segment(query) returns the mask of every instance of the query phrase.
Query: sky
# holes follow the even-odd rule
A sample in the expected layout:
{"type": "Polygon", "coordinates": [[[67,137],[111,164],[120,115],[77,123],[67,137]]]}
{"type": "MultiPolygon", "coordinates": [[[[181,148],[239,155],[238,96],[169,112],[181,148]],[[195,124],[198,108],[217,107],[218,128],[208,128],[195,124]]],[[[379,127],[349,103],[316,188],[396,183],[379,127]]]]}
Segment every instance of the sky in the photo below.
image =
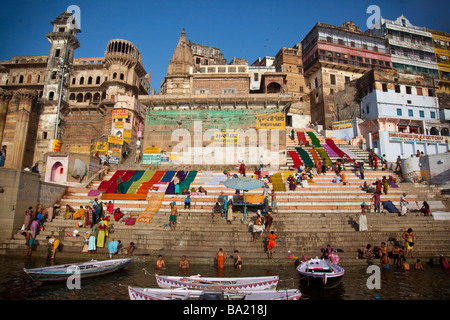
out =
{"type": "Polygon", "coordinates": [[[273,56],[283,47],[292,47],[303,39],[318,21],[338,26],[349,20],[354,21],[363,31],[367,30],[367,21],[374,11],[366,11],[370,5],[378,5],[382,18],[394,20],[403,13],[414,25],[441,31],[450,32],[450,25],[448,0],[402,0],[398,1],[370,0],[313,1],[273,0],[227,0],[223,1],[211,0],[167,0],[163,1],[145,0],[136,1],[100,0],[39,1],[19,0],[2,2],[0,14],[0,60],[11,60],[12,56],[31,55],[48,55],[50,46],[44,35],[53,30],[50,22],[71,5],[77,5],[80,10],[80,23],[82,32],[78,36],[81,47],[75,51],[75,58],[103,57],[108,41],[114,39],[123,39],[133,42],[142,55],[144,68],[148,73],[151,69],[151,87],[160,93],[160,86],[166,74],[167,68],[183,28],[185,28],[187,38],[195,43],[219,48],[229,63],[234,57],[246,59],[251,64],[260,57],[273,56]]]}

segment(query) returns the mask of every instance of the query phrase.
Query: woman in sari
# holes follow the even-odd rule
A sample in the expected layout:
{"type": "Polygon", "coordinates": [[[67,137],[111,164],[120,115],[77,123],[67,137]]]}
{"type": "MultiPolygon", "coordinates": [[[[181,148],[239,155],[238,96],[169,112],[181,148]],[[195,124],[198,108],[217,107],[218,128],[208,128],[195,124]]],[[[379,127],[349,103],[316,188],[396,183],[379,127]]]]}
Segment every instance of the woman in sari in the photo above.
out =
{"type": "Polygon", "coordinates": [[[107,229],[108,227],[106,221],[102,220],[100,222],[97,227],[98,231],[98,236],[96,246],[99,247],[103,248],[104,247],[107,234],[107,229]]]}
{"type": "Polygon", "coordinates": [[[382,180],[383,187],[383,191],[386,196],[388,194],[389,184],[389,183],[385,176],[384,176],[382,180]]]}
{"type": "Polygon", "coordinates": [[[117,189],[116,193],[122,194],[123,192],[123,181],[122,176],[119,176],[117,180],[117,189]]]}
{"type": "Polygon", "coordinates": [[[114,206],[110,200],[107,206],[107,211],[110,213],[108,214],[113,214],[114,210],[114,206]]]}
{"type": "Polygon", "coordinates": [[[81,207],[80,205],[80,209],[76,211],[73,215],[73,219],[83,219],[85,216],[85,210],[82,205],[81,207]]]}
{"type": "Polygon", "coordinates": [[[70,219],[72,218],[72,214],[76,211],[69,205],[66,205],[66,209],[64,215],[64,219],[70,219]]]}
{"type": "Polygon", "coordinates": [[[88,227],[90,226],[91,222],[92,208],[90,206],[86,206],[85,215],[85,226],[88,227]]]}
{"type": "Polygon", "coordinates": [[[104,216],[103,208],[103,204],[104,203],[100,202],[97,207],[96,210],[95,224],[96,223],[97,223],[102,220],[104,216]]]}
{"type": "Polygon", "coordinates": [[[89,237],[88,244],[88,251],[91,253],[95,252],[97,248],[96,246],[96,242],[98,234],[98,230],[96,225],[95,225],[91,234],[89,237]]]}
{"type": "Polygon", "coordinates": [[[216,255],[216,257],[217,267],[221,269],[224,268],[225,258],[225,253],[222,248],[220,248],[216,255]]]}

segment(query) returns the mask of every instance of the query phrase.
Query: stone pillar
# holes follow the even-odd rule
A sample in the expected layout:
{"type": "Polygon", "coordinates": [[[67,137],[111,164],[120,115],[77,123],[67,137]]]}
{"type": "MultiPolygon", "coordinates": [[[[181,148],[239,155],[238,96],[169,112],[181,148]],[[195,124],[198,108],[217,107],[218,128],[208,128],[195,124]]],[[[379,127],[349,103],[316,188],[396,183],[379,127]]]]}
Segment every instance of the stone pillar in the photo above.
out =
{"type": "Polygon", "coordinates": [[[17,99],[18,104],[16,110],[10,108],[7,115],[5,123],[5,128],[9,126],[14,131],[10,133],[7,144],[8,148],[5,164],[6,167],[21,170],[23,163],[30,117],[35,101],[38,95],[35,91],[21,89],[15,92],[14,91],[13,99],[17,99]]]}
{"type": "Polygon", "coordinates": [[[7,112],[9,103],[12,97],[12,92],[5,90],[0,88],[0,142],[4,141],[3,140],[3,135],[6,119],[7,112]]]}

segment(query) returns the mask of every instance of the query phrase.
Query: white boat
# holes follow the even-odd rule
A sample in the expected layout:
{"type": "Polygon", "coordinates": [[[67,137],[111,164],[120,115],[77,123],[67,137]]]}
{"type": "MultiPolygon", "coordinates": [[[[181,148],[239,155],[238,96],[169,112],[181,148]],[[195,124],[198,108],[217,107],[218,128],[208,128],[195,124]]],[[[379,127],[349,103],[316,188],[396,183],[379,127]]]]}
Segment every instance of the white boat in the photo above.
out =
{"type": "Polygon", "coordinates": [[[214,291],[202,290],[193,290],[185,288],[168,289],[128,287],[128,289],[130,300],[299,300],[301,297],[301,292],[297,289],[281,290],[261,290],[239,291],[218,290],[214,291]]]}
{"type": "Polygon", "coordinates": [[[309,286],[329,287],[333,287],[339,284],[343,275],[344,275],[345,271],[343,268],[328,261],[323,260],[316,257],[316,258],[303,262],[297,267],[297,271],[301,277],[301,282],[309,286]]]}
{"type": "Polygon", "coordinates": [[[111,273],[119,270],[127,266],[131,262],[132,258],[128,259],[115,259],[99,261],[94,260],[86,262],[43,267],[28,269],[24,268],[23,270],[33,281],[61,281],[66,280],[77,272],[81,278],[86,278],[98,276],[111,273]]]}
{"type": "Polygon", "coordinates": [[[276,289],[279,280],[279,276],[253,277],[238,277],[234,278],[218,277],[202,277],[199,275],[187,277],[179,276],[164,276],[156,274],[156,281],[159,287],[168,289],[175,288],[184,288],[206,290],[212,290],[216,289],[245,291],[250,290],[270,290],[276,289]]]}

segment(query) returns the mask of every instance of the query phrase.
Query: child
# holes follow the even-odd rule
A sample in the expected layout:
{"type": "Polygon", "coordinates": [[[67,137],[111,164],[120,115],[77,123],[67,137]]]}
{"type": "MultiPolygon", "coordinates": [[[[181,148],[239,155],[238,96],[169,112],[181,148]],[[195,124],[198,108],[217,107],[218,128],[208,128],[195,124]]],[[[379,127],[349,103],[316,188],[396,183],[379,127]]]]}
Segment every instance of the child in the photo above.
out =
{"type": "Polygon", "coordinates": [[[134,251],[135,247],[134,242],[130,242],[130,245],[126,248],[127,252],[127,255],[132,256],[130,255],[134,255],[134,251]]]}
{"type": "Polygon", "coordinates": [[[415,269],[418,270],[423,270],[423,267],[420,261],[420,259],[417,259],[416,263],[415,264],[415,269]]]}
{"type": "Polygon", "coordinates": [[[235,257],[235,265],[238,270],[241,270],[242,266],[242,261],[238,250],[236,250],[234,251],[235,257]]]}

